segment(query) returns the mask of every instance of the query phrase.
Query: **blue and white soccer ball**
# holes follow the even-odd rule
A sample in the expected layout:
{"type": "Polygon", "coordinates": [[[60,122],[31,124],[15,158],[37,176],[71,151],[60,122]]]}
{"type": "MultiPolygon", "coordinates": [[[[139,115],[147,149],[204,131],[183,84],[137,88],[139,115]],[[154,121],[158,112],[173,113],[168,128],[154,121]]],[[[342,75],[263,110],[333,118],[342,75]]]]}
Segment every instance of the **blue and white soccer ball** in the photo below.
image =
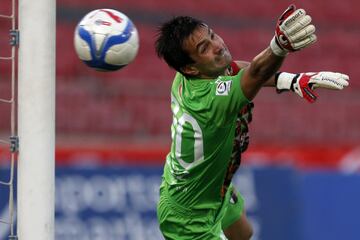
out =
{"type": "Polygon", "coordinates": [[[137,30],[135,26],[129,18],[124,14],[118,11],[111,9],[97,9],[86,14],[76,27],[74,39],[74,43],[77,55],[88,66],[97,70],[104,71],[115,71],[127,65],[134,60],[137,54],[139,46],[139,38],[137,30]]]}

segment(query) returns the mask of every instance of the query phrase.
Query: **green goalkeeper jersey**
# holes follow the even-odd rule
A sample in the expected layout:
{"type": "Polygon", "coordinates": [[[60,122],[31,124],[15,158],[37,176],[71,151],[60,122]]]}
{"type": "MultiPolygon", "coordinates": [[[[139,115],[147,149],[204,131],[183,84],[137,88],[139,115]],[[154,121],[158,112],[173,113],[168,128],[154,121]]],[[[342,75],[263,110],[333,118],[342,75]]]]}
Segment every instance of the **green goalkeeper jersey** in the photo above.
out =
{"type": "Polygon", "coordinates": [[[171,91],[171,106],[173,114],[173,121],[171,126],[172,140],[171,151],[167,156],[164,170],[162,187],[166,186],[166,194],[177,205],[193,211],[212,211],[218,213],[221,209],[232,176],[235,170],[231,165],[231,159],[236,127],[236,122],[240,109],[249,102],[241,90],[240,83],[243,73],[243,69],[233,76],[221,76],[216,79],[188,79],[179,73],[175,77],[171,91]]]}

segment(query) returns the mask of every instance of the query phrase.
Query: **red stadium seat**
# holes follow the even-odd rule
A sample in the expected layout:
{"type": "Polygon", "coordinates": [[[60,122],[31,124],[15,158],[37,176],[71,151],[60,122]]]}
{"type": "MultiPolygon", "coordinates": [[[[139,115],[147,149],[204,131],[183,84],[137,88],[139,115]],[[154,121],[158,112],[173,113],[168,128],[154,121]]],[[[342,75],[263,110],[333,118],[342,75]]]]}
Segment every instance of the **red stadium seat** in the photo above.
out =
{"type": "MultiPolygon", "coordinates": [[[[64,133],[93,134],[106,134],[128,138],[155,138],[169,136],[171,120],[170,103],[170,85],[175,72],[156,56],[154,45],[157,25],[172,15],[191,14],[209,22],[214,30],[220,34],[230,49],[234,58],[249,61],[269,44],[277,17],[287,4],[280,1],[245,1],[229,0],[220,2],[213,0],[183,1],[179,4],[165,0],[131,1],[108,1],[105,7],[114,8],[129,14],[138,28],[140,39],[140,49],[134,62],[119,71],[108,73],[100,73],[86,67],[77,57],[73,48],[73,32],[79,18],[78,14],[97,8],[104,7],[103,1],[94,0],[58,0],[57,43],[57,130],[64,133]]],[[[308,49],[289,56],[281,70],[294,72],[305,71],[330,70],[348,73],[351,77],[351,87],[340,93],[320,91],[320,97],[316,107],[304,103],[302,99],[289,93],[279,96],[271,89],[262,90],[255,102],[255,117],[251,128],[255,128],[252,135],[255,142],[264,143],[271,141],[286,143],[297,143],[304,140],[321,142],[330,138],[335,141],[342,142],[349,136],[349,141],[355,141],[357,136],[360,140],[359,98],[360,82],[355,79],[360,78],[359,58],[360,39],[357,14],[353,10],[360,7],[360,2],[353,0],[346,0],[346,2],[304,0],[298,6],[303,7],[312,15],[317,27],[318,43],[308,49]],[[337,126],[345,124],[351,125],[352,129],[343,128],[339,130],[337,126]],[[304,134],[304,128],[313,130],[304,134]],[[271,127],[263,122],[272,123],[271,127]]]]}

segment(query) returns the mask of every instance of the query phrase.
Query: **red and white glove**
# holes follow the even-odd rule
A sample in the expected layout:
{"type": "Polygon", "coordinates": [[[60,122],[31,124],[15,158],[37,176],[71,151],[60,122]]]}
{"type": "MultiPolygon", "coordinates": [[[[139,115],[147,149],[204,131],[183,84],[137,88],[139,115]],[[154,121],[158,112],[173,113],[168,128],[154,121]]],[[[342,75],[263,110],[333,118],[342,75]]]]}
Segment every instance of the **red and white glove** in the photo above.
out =
{"type": "Polygon", "coordinates": [[[298,94],[300,97],[304,98],[311,103],[315,102],[317,98],[317,94],[313,90],[317,88],[321,88],[337,90],[341,90],[345,87],[349,85],[348,80],[349,80],[349,76],[345,74],[325,71],[321,72],[314,72],[295,74],[283,72],[277,73],[275,77],[276,84],[276,88],[279,93],[283,91],[291,90],[298,94]]]}
{"type": "Polygon", "coordinates": [[[304,9],[296,9],[295,5],[290,5],[285,11],[279,18],[276,26],[275,35],[271,41],[270,47],[275,55],[280,56],[286,56],[290,52],[296,51],[304,48],[310,45],[315,42],[317,38],[315,34],[315,26],[311,24],[312,18],[308,15],[307,15],[304,9]]]}

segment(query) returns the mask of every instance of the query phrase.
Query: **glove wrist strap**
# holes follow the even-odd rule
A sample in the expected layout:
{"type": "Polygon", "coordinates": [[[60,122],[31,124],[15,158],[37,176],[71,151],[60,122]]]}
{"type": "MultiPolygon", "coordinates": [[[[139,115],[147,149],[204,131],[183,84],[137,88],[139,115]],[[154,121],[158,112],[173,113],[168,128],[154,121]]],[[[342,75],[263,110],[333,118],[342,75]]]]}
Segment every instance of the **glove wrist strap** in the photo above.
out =
{"type": "Polygon", "coordinates": [[[294,82],[295,83],[298,76],[298,74],[294,74],[285,72],[280,72],[275,75],[276,89],[278,93],[282,92],[283,91],[290,90],[294,91],[293,86],[294,82]]]}
{"type": "Polygon", "coordinates": [[[277,42],[276,37],[274,36],[271,41],[270,43],[270,47],[273,53],[278,56],[283,57],[285,57],[288,53],[288,51],[280,47],[278,43],[277,42]]]}

